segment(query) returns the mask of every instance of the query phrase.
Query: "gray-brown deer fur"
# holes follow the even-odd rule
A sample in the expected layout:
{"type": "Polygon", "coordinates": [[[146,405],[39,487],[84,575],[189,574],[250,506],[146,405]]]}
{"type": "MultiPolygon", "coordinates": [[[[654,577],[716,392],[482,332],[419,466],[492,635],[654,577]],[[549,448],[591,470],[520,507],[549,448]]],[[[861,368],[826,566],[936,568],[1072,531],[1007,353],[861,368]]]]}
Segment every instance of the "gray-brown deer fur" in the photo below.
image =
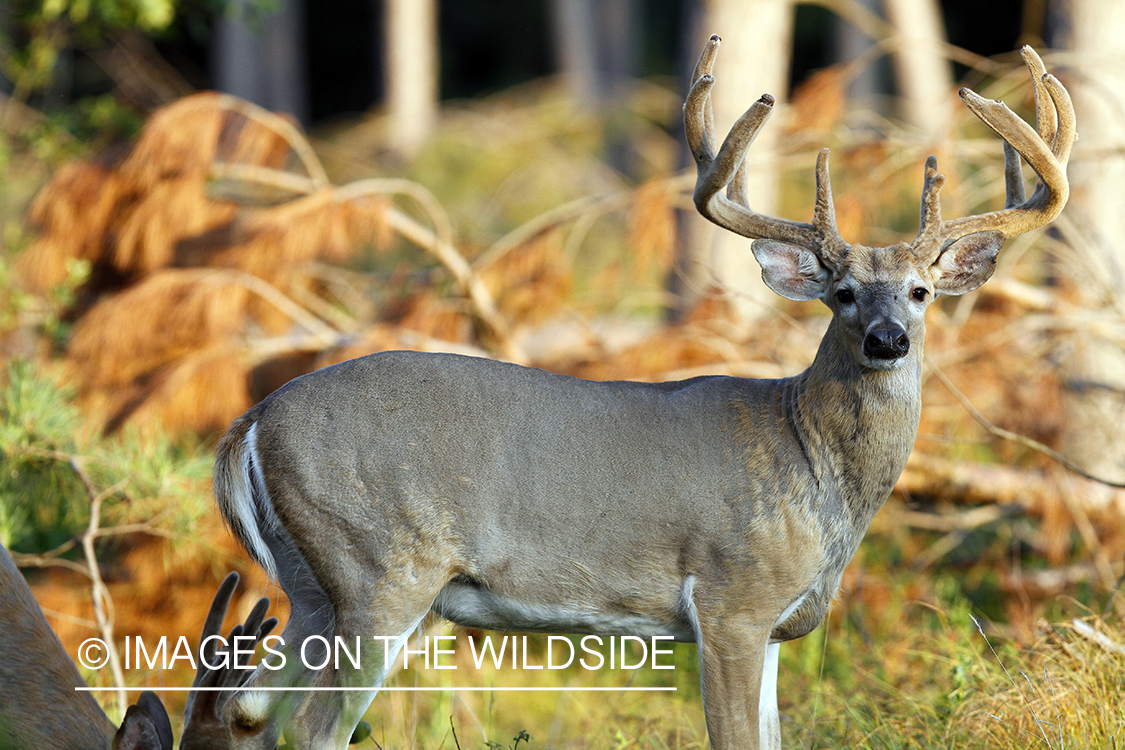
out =
{"type": "MultiPolygon", "coordinates": [[[[0,749],[9,750],[173,750],[172,727],[164,706],[155,694],[145,690],[127,710],[120,727],[113,725],[89,692],[75,690],[87,685],[49,624],[8,550],[0,545],[0,749]]],[[[194,690],[189,693],[180,748],[184,750],[225,750],[228,746],[228,733],[217,710],[217,692],[194,690]]],[[[238,686],[250,676],[236,667],[249,661],[241,657],[224,668],[210,669],[200,663],[192,687],[238,686]]],[[[218,589],[201,633],[201,643],[218,634],[239,575],[231,572],[218,589]]],[[[230,644],[236,635],[255,634],[255,644],[271,632],[278,620],[264,617],[269,600],[262,598],[242,624],[235,626],[226,640],[230,644]]],[[[212,640],[205,652],[207,663],[220,667],[220,645],[212,640]]],[[[241,642],[241,649],[252,649],[250,642],[241,642]]]]}
{"type": "Polygon", "coordinates": [[[878,249],[846,243],[835,230],[825,150],[817,163],[818,192],[813,225],[760,216],[747,208],[741,185],[745,152],[773,103],[765,96],[740,119],[717,155],[709,99],[718,37],[712,37],[700,61],[684,113],[687,136],[699,170],[695,204],[710,220],[750,238],[768,286],[789,300],[821,299],[834,313],[811,368],[794,377],[769,381],[716,376],[669,383],[591,382],[500,362],[452,355],[388,352],[352,360],[294,380],[237,420],[219,446],[214,487],[224,518],[253,557],[278,579],[293,603],[284,639],[289,649],[314,633],[364,639],[364,664],[360,670],[305,672],[258,670],[249,685],[367,686],[368,692],[317,692],[299,700],[249,688],[231,699],[224,712],[236,747],[273,748],[284,725],[290,745],[341,748],[385,676],[381,652],[370,656],[371,635],[406,637],[431,610],[461,625],[499,630],[670,636],[698,643],[708,734],[714,750],[780,746],[776,691],[778,643],[804,635],[820,622],[862,537],[908,459],[919,421],[925,310],[937,294],[963,294],[987,280],[1004,239],[1053,220],[1067,200],[1065,165],[1075,134],[1067,94],[1029,48],[1024,53],[1037,94],[1038,133],[1001,105],[963,90],[965,103],[1007,141],[1008,206],[983,216],[941,221],[938,194],[943,181],[931,156],[925,167],[921,229],[915,241],[878,249]],[[1041,177],[1037,190],[1025,201],[1018,151],[1041,177]]]}

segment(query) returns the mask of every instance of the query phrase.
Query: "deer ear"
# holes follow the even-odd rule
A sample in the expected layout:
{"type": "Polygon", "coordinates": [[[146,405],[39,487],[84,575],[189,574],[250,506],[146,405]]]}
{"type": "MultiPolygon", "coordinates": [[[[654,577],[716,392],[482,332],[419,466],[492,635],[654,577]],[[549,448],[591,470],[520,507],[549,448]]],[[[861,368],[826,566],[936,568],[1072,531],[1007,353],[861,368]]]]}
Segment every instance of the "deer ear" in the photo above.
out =
{"type": "Polygon", "coordinates": [[[796,301],[805,301],[815,299],[821,296],[829,275],[817,256],[807,249],[791,244],[769,240],[755,240],[752,244],[753,254],[762,268],[762,277],[769,288],[785,298],[796,301]]]}
{"type": "Polygon", "coordinates": [[[128,707],[122,724],[112,739],[112,750],[173,750],[173,743],[171,725],[165,709],[155,694],[145,691],[138,702],[128,707]]]}
{"type": "Polygon", "coordinates": [[[1000,231],[986,231],[968,235],[954,242],[943,251],[933,266],[937,276],[935,286],[936,290],[939,294],[960,295],[977,288],[990,278],[995,269],[997,255],[1006,238],[1000,231]]]}

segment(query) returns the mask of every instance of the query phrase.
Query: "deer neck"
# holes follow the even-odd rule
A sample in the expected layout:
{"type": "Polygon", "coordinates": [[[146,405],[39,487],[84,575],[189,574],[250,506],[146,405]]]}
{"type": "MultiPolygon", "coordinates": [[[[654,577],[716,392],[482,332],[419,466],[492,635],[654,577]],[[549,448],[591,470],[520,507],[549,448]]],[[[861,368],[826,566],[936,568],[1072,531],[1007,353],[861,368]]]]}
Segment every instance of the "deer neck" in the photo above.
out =
{"type": "Polygon", "coordinates": [[[790,399],[791,418],[806,448],[820,488],[839,498],[856,544],[890,493],[905,465],[917,434],[921,410],[921,366],[923,330],[913,337],[910,351],[895,370],[875,370],[860,365],[846,352],[839,325],[833,320],[809,369],[793,379],[790,399]]]}

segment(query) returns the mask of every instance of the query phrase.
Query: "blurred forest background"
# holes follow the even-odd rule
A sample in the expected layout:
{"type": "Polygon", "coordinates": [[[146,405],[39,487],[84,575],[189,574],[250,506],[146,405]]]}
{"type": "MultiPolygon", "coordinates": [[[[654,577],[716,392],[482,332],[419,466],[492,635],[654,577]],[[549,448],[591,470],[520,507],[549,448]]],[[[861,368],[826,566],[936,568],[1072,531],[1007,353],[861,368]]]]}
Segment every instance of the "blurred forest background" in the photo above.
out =
{"type": "MultiPolygon", "coordinates": [[[[779,692],[787,747],[1120,747],[1125,741],[1125,430],[1125,14],[1121,0],[819,0],[134,0],[6,0],[0,10],[0,542],[10,548],[71,655],[87,636],[196,636],[215,584],[232,567],[247,575],[246,608],[262,593],[282,599],[222,530],[208,490],[212,447],[230,420],[292,377],[343,359],[394,347],[502,358],[582,377],[667,380],[714,372],[769,378],[797,373],[810,363],[827,321],[824,306],[785,302],[764,288],[746,240],[707,225],[690,205],[694,177],[679,121],[689,72],[709,33],[723,36],[714,96],[720,132],[765,91],[779,99],[778,110],[751,151],[750,205],[762,212],[809,220],[816,151],[832,147],[837,222],[848,241],[885,245],[916,233],[923,160],[932,152],[949,178],[942,197],[946,217],[992,210],[1003,202],[1002,145],[956,99],[963,84],[1034,119],[1032,90],[1017,47],[1032,43],[1074,96],[1080,137],[1070,162],[1071,203],[1052,227],[1007,242],[993,280],[969,296],[941,300],[930,309],[923,423],[910,464],[846,574],[839,606],[815,633],[783,649],[779,692]]],[[[368,713],[378,747],[481,747],[530,731],[532,747],[705,747],[693,646],[677,647],[676,694],[591,700],[566,694],[385,694],[368,713]]],[[[188,685],[190,674],[106,670],[88,675],[95,685],[188,685]]],[[[393,678],[401,685],[464,685],[468,678],[408,670],[393,678]]],[[[590,684],[622,677],[570,672],[527,684],[590,684]]],[[[498,671],[478,684],[516,685],[526,676],[498,671]]],[[[110,714],[125,706],[124,692],[105,692],[110,714]]],[[[666,678],[641,671],[626,679],[643,686],[666,678]]]]}

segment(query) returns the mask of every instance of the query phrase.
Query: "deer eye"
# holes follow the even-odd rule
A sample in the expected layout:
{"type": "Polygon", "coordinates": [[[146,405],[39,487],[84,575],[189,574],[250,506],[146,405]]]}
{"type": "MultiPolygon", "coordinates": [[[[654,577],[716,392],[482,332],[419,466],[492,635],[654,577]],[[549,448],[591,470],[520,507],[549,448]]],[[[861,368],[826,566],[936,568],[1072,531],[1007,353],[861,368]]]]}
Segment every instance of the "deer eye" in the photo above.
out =
{"type": "Polygon", "coordinates": [[[843,304],[849,304],[854,303],[855,299],[854,294],[850,289],[844,288],[840,288],[835,293],[835,297],[838,303],[843,304]]]}
{"type": "Polygon", "coordinates": [[[924,287],[918,287],[913,289],[911,295],[914,300],[920,302],[924,302],[927,298],[929,294],[929,290],[924,287]]]}

